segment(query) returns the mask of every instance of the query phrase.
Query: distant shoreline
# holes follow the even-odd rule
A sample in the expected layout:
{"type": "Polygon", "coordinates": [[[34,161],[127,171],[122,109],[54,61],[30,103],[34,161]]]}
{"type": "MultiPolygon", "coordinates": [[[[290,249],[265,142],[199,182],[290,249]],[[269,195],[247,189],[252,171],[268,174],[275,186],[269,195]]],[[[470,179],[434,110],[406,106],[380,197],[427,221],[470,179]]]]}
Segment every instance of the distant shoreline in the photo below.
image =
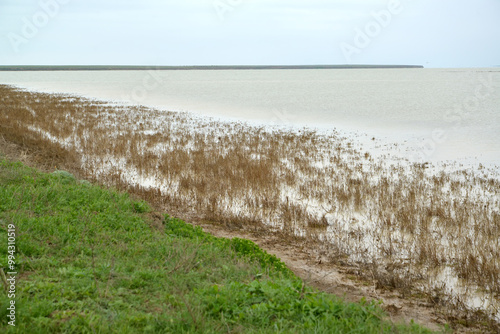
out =
{"type": "Polygon", "coordinates": [[[415,68],[425,68],[421,65],[254,65],[234,65],[212,66],[134,66],[94,65],[90,66],[82,65],[46,66],[28,65],[9,65],[5,66],[0,66],[0,71],[97,71],[104,70],[108,71],[117,70],[262,70],[285,69],[392,69],[415,68]]]}

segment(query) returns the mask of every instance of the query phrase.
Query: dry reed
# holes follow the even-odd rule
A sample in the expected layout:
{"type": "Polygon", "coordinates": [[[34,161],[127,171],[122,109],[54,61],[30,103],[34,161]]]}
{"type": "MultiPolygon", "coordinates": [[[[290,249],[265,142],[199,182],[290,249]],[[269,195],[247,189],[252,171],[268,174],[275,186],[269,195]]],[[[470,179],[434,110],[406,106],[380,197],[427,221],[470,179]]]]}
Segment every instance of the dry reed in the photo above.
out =
{"type": "MultiPolygon", "coordinates": [[[[87,178],[128,190],[177,212],[195,212],[205,219],[244,229],[267,228],[289,237],[312,241],[311,246],[327,248],[331,261],[345,261],[359,266],[366,275],[377,279],[380,286],[399,289],[405,294],[418,290],[431,296],[437,296],[435,279],[445,270],[460,282],[460,289],[467,287],[467,294],[445,293],[446,288],[440,287],[439,303],[462,305],[464,300],[481,296],[493,302],[483,308],[490,319],[499,320],[500,270],[500,181],[468,171],[445,172],[427,168],[428,164],[412,164],[406,161],[387,161],[356,150],[348,139],[335,132],[321,135],[307,129],[293,131],[270,127],[254,127],[239,123],[221,122],[195,117],[188,114],[162,111],[139,106],[123,106],[75,97],[31,92],[0,85],[0,133],[8,140],[41,152],[46,160],[58,164],[67,160],[77,165],[87,178]]],[[[470,305],[468,310],[478,312],[470,305]]]]}

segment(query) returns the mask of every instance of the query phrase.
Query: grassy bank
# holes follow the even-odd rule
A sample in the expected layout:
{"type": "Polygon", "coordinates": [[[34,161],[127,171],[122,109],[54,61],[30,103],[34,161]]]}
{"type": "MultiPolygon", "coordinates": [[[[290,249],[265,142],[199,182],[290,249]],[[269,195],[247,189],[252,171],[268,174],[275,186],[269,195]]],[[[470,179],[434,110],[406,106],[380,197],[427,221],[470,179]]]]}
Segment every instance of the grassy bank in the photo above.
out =
{"type": "Polygon", "coordinates": [[[349,304],[331,295],[317,292],[306,286],[277,258],[268,254],[248,240],[216,238],[179,220],[166,215],[160,219],[157,214],[151,213],[147,203],[131,199],[128,194],[105,189],[77,180],[67,172],[47,174],[1,159],[0,166],[0,267],[8,273],[8,230],[15,226],[15,307],[15,327],[8,325],[8,307],[11,300],[6,293],[0,293],[0,329],[5,333],[155,333],[179,333],[194,332],[205,333],[238,332],[252,333],[301,332],[305,333],[388,332],[426,332],[418,326],[396,326],[385,320],[381,309],[373,303],[349,304]]]}

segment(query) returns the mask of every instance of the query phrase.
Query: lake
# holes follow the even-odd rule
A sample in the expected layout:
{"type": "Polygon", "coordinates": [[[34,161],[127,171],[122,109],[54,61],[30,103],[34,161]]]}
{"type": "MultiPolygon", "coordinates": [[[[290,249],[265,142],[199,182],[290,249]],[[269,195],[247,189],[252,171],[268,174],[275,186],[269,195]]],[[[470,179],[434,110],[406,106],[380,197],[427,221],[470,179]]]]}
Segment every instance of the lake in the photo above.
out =
{"type": "Polygon", "coordinates": [[[0,72],[0,83],[11,84],[38,91],[68,93],[99,99],[141,104],[168,110],[193,112],[200,115],[248,122],[254,124],[268,124],[297,127],[307,126],[323,130],[334,128],[356,136],[369,147],[372,136],[388,145],[398,144],[398,154],[411,160],[439,162],[450,161],[494,166],[500,164],[500,68],[479,69],[344,69],[292,70],[183,70],[139,71],[46,71],[0,72]]]}

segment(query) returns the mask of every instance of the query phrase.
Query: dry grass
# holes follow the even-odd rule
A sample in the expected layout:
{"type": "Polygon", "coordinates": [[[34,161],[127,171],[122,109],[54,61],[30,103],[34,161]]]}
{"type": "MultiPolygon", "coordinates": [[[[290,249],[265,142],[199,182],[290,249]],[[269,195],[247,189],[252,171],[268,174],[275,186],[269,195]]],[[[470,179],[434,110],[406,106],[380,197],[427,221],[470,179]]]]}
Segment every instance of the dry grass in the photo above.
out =
{"type": "Polygon", "coordinates": [[[490,319],[499,316],[498,310],[500,290],[500,181],[468,171],[437,172],[426,165],[373,159],[370,154],[356,151],[348,139],[335,132],[321,135],[307,129],[290,131],[269,127],[253,127],[238,123],[226,123],[193,117],[188,114],[161,111],[137,106],[121,106],[79,98],[21,91],[7,86],[0,86],[0,132],[6,139],[40,151],[56,165],[62,160],[75,162],[87,178],[128,190],[176,212],[195,212],[205,219],[244,229],[271,229],[289,238],[300,238],[328,250],[331,261],[344,260],[358,265],[367,276],[376,278],[381,286],[400,289],[404,295],[419,290],[433,297],[440,291],[438,301],[444,305],[452,304],[475,312],[470,300],[477,298],[491,301],[490,305],[482,304],[481,308],[490,319]],[[454,281],[452,293],[444,282],[454,281]]]}

